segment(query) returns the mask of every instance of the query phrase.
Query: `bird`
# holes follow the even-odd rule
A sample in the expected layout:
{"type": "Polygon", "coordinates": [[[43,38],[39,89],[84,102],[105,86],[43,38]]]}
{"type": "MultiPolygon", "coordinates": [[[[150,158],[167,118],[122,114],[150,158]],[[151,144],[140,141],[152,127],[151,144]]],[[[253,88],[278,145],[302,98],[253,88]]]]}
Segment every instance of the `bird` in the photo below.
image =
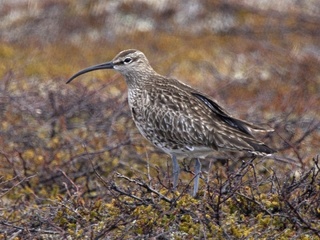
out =
{"type": "Polygon", "coordinates": [[[180,168],[177,158],[187,158],[195,160],[194,173],[194,185],[192,195],[196,197],[199,186],[199,180],[201,172],[201,163],[200,159],[203,159],[215,151],[247,152],[256,156],[261,156],[270,155],[276,151],[254,137],[253,132],[265,132],[272,131],[272,129],[266,129],[235,117],[228,113],[217,101],[186,84],[176,79],[160,75],[153,69],[144,53],[135,49],[129,49],[120,52],[110,61],[83,69],[73,75],[66,83],[69,83],[80,75],[97,70],[112,69],[118,71],[124,78],[126,82],[128,90],[128,102],[133,120],[136,126],[142,135],[154,145],[159,148],[164,152],[171,156],[172,164],[173,190],[176,190],[179,179],[180,168]]]}

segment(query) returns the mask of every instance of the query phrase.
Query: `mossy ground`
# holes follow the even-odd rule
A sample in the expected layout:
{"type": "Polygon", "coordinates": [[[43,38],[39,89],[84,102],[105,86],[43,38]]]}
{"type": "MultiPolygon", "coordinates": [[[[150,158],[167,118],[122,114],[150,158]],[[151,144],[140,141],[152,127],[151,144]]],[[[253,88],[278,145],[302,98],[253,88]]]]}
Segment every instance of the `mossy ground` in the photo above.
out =
{"type": "Polygon", "coordinates": [[[184,24],[175,19],[183,5],[170,5],[167,10],[154,11],[152,6],[140,0],[138,5],[129,1],[121,2],[112,13],[98,1],[77,4],[73,1],[46,1],[33,5],[11,5],[9,1],[0,12],[6,17],[17,9],[27,13],[6,28],[4,17],[0,38],[0,239],[264,239],[320,239],[320,177],[319,168],[320,116],[319,19],[302,10],[280,11],[254,9],[242,4],[225,3],[218,1],[203,1],[205,9],[190,22],[184,24]],[[99,71],[85,75],[66,86],[65,81],[77,71],[85,67],[112,59],[116,53],[128,47],[143,50],[158,73],[178,78],[215,98],[232,113],[240,118],[274,128],[275,132],[256,136],[277,150],[274,157],[253,160],[249,157],[230,153],[216,154],[203,161],[203,172],[198,197],[192,198],[189,194],[192,187],[193,163],[188,160],[180,161],[182,170],[178,190],[172,193],[171,160],[141,137],[131,118],[127,104],[126,85],[121,76],[113,71],[99,71]],[[212,9],[221,14],[232,15],[234,24],[219,31],[206,26],[203,22],[211,17],[212,9]],[[107,24],[117,18],[118,25],[107,24]]]}

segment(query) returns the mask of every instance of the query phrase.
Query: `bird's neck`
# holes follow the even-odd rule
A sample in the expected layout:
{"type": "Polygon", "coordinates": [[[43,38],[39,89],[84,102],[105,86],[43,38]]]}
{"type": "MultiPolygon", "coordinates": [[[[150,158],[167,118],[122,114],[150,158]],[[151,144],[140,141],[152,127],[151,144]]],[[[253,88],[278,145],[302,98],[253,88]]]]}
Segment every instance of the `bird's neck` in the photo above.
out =
{"type": "Polygon", "coordinates": [[[157,73],[152,69],[149,69],[151,70],[140,72],[136,72],[138,71],[132,72],[127,72],[124,76],[129,89],[140,88],[144,88],[145,86],[152,85],[160,75],[157,73]]]}

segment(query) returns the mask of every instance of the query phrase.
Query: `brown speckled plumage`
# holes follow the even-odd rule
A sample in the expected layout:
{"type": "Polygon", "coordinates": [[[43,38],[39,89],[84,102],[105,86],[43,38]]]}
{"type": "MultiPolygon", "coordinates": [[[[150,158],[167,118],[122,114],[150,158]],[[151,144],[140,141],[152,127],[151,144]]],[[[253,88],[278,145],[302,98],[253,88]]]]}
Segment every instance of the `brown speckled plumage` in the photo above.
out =
{"type": "Polygon", "coordinates": [[[120,52],[112,61],[85,69],[79,72],[70,78],[68,83],[78,76],[84,73],[100,69],[114,69],[120,72],[124,76],[128,86],[128,100],[134,121],[142,135],[155,145],[168,154],[172,156],[174,172],[174,187],[176,187],[179,173],[179,166],[175,157],[183,157],[196,158],[196,171],[197,175],[195,180],[194,195],[197,193],[199,177],[201,166],[198,158],[203,158],[213,151],[244,151],[251,152],[256,155],[264,155],[273,153],[274,151],[262,142],[257,140],[253,137],[252,132],[257,131],[264,131],[264,129],[247,122],[234,118],[228,113],[212,99],[187,85],[175,79],[165,77],[160,75],[153,70],[144,54],[137,50],[130,49],[120,52]]]}

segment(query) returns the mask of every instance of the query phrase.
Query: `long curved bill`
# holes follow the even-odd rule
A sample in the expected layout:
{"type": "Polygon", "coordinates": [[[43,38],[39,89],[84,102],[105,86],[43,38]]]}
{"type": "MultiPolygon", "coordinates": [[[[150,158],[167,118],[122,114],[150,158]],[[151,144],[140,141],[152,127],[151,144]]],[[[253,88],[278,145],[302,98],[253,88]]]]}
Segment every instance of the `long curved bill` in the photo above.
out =
{"type": "Polygon", "coordinates": [[[114,65],[113,62],[107,62],[105,63],[104,63],[92,66],[84,69],[75,74],[70,78],[69,79],[66,83],[67,84],[69,83],[74,79],[79,76],[88,72],[95,71],[95,70],[108,69],[113,69],[114,65]]]}

